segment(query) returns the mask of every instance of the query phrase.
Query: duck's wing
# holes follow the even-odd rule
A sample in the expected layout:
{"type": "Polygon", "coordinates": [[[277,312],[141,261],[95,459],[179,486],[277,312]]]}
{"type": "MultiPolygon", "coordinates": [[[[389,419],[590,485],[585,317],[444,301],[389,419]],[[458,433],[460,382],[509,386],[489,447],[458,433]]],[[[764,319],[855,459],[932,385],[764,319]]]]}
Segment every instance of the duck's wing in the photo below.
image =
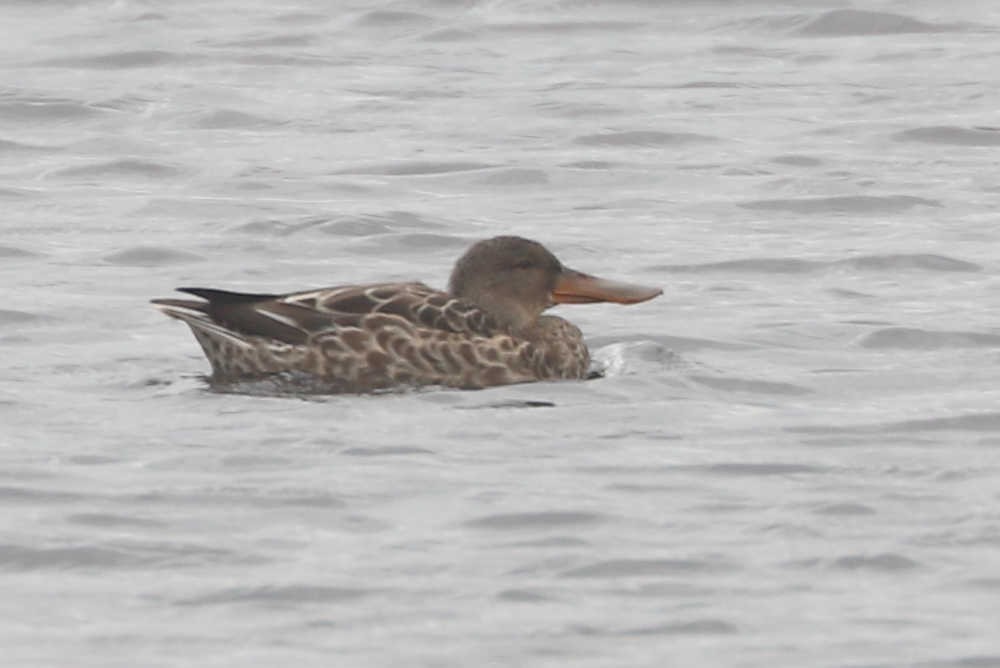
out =
{"type": "Polygon", "coordinates": [[[410,324],[433,331],[476,334],[486,336],[501,333],[501,329],[492,317],[475,305],[455,298],[442,291],[435,290],[422,283],[394,283],[347,286],[292,294],[281,298],[281,304],[305,308],[333,317],[337,326],[359,326],[364,316],[378,314],[398,317],[410,324]]]}
{"type": "Polygon", "coordinates": [[[154,300],[154,304],[166,313],[203,329],[225,330],[243,337],[258,337],[292,345],[304,345],[315,335],[347,327],[363,327],[367,317],[377,314],[393,316],[412,325],[435,331],[478,334],[488,336],[498,333],[499,329],[491,317],[476,306],[453,298],[421,283],[393,283],[334,287],[282,295],[234,292],[204,288],[181,288],[177,290],[200,297],[206,301],[170,299],[154,300]]]}

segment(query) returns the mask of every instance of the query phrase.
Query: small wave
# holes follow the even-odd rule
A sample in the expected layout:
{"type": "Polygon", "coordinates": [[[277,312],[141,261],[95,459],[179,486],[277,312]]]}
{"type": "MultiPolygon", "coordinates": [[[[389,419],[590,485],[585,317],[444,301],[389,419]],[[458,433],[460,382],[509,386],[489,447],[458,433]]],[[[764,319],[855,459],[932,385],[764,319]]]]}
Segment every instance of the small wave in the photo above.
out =
{"type": "Polygon", "coordinates": [[[882,553],[873,555],[849,555],[837,558],[832,564],[834,568],[845,570],[868,570],[888,572],[911,570],[919,567],[919,563],[901,555],[893,553],[882,553]]]}
{"type": "Polygon", "coordinates": [[[331,17],[331,13],[325,12],[291,11],[275,15],[271,20],[276,24],[297,25],[305,25],[312,26],[321,25],[330,21],[331,17]]]}
{"type": "Polygon", "coordinates": [[[309,33],[298,33],[296,34],[288,34],[263,37],[250,37],[237,40],[218,43],[219,46],[227,47],[248,48],[253,49],[271,47],[296,47],[307,46],[316,42],[320,39],[317,35],[309,33]]]}
{"type": "Polygon", "coordinates": [[[631,628],[613,632],[618,636],[657,636],[661,635],[670,636],[684,635],[699,636],[731,635],[738,633],[738,627],[732,623],[719,619],[707,618],[688,621],[650,626],[631,628]]]}
{"type": "Polygon", "coordinates": [[[6,260],[10,259],[27,258],[38,257],[39,254],[31,251],[11,246],[0,245],[0,257],[6,260]]]}
{"type": "Polygon", "coordinates": [[[608,118],[622,115],[625,111],[622,107],[610,105],[604,102],[593,101],[589,102],[569,101],[546,101],[535,105],[534,108],[543,113],[560,118],[576,119],[583,118],[608,118]]]}
{"type": "Polygon", "coordinates": [[[128,528],[132,527],[149,528],[158,528],[168,526],[166,522],[149,519],[106,513],[82,513],[69,516],[66,521],[77,524],[105,528],[128,528]]]}
{"type": "Polygon", "coordinates": [[[288,67],[292,68],[299,67],[326,67],[331,65],[333,61],[328,57],[263,53],[251,53],[231,55],[224,58],[229,62],[239,64],[265,66],[288,67]]]}
{"type": "Polygon", "coordinates": [[[378,28],[389,27],[404,27],[411,28],[428,26],[435,21],[429,16],[415,12],[392,10],[374,10],[362,14],[355,21],[356,25],[378,28]]]}
{"type": "Polygon", "coordinates": [[[443,28],[434,30],[422,36],[419,40],[429,42],[443,42],[448,43],[452,42],[471,41],[477,39],[477,35],[474,31],[456,28],[443,28]]]}
{"type": "Polygon", "coordinates": [[[352,246],[352,250],[368,254],[378,255],[393,252],[399,252],[411,254],[421,250],[435,251],[443,249],[464,249],[469,243],[469,239],[447,235],[428,233],[399,233],[366,238],[352,246]]]}
{"type": "Polygon", "coordinates": [[[236,587],[223,589],[213,593],[177,600],[176,605],[189,606],[220,605],[242,603],[270,605],[277,604],[326,604],[351,601],[373,594],[378,590],[365,588],[310,585],[281,585],[280,586],[236,587]]]}
{"type": "Polygon", "coordinates": [[[573,206],[573,210],[584,211],[611,211],[634,210],[648,210],[649,206],[657,201],[652,198],[644,198],[637,197],[633,198],[623,198],[588,204],[580,204],[573,206]]]}
{"type": "Polygon", "coordinates": [[[291,489],[289,490],[280,490],[278,494],[271,494],[254,497],[250,502],[254,505],[268,508],[279,507],[312,508],[321,509],[343,508],[348,504],[340,498],[325,491],[310,492],[299,489],[291,489]]]}
{"type": "Polygon", "coordinates": [[[167,164],[146,160],[129,158],[115,160],[82,166],[59,169],[50,174],[55,177],[62,178],[82,179],[118,177],[125,178],[161,179],[177,177],[185,172],[181,169],[167,164]]]}
{"type": "Polygon", "coordinates": [[[571,34],[594,32],[609,32],[628,31],[647,27],[647,24],[640,22],[613,20],[597,20],[593,21],[528,21],[490,24],[487,28],[490,32],[524,34],[528,35],[535,34],[550,35],[554,39],[571,34]]]}
{"type": "Polygon", "coordinates": [[[0,155],[19,154],[27,154],[50,153],[62,150],[58,147],[53,147],[0,139],[0,155]]]}
{"type": "Polygon", "coordinates": [[[637,637],[690,635],[694,636],[717,635],[729,635],[738,633],[738,629],[734,624],[720,619],[709,618],[691,620],[646,626],[619,628],[603,626],[595,626],[587,624],[576,624],[571,627],[574,633],[590,637],[637,637]]]}
{"type": "Polygon", "coordinates": [[[204,257],[191,253],[167,248],[151,246],[136,246],[108,255],[103,258],[106,263],[122,266],[139,266],[143,267],[173,265],[204,261],[204,257]]]}
{"type": "Polygon", "coordinates": [[[79,493],[21,487],[0,486],[0,500],[6,505],[17,503],[24,503],[32,505],[47,503],[77,503],[92,502],[94,498],[79,493]]]}
{"type": "Polygon", "coordinates": [[[939,659],[928,661],[922,661],[911,664],[913,668],[1000,668],[1000,654],[993,655],[979,654],[973,655],[961,655],[956,658],[939,659]]]}
{"type": "Polygon", "coordinates": [[[0,102],[0,119],[6,119],[28,123],[46,123],[56,121],[77,121],[100,115],[102,111],[89,104],[74,100],[63,98],[26,97],[18,97],[0,102]]]}
{"type": "Polygon", "coordinates": [[[131,568],[174,567],[192,565],[202,566],[208,563],[243,564],[260,562],[259,558],[232,551],[190,543],[172,542],[168,544],[142,541],[123,541],[106,544],[75,544],[49,547],[25,546],[10,544],[0,545],[0,568],[16,570],[63,570],[75,568],[101,570],[112,568],[131,568]]]}
{"type": "Polygon", "coordinates": [[[434,454],[434,450],[411,446],[387,446],[383,447],[356,447],[343,450],[341,454],[349,456],[362,457],[388,457],[434,454]]]}
{"type": "Polygon", "coordinates": [[[682,467],[688,470],[696,470],[719,475],[730,476],[763,476],[830,473],[828,468],[802,464],[774,462],[723,462],[713,464],[682,467]]]}
{"type": "Polygon", "coordinates": [[[800,214],[846,213],[851,214],[883,214],[903,212],[917,206],[941,207],[941,203],[935,200],[906,195],[878,196],[862,195],[858,196],[846,196],[756,200],[738,204],[743,208],[754,210],[779,211],[800,214]]]}
{"type": "Polygon", "coordinates": [[[789,154],[775,157],[771,159],[771,162],[793,166],[804,167],[812,167],[822,165],[823,161],[817,158],[809,156],[789,154]]]}
{"type": "Polygon", "coordinates": [[[283,236],[312,231],[334,236],[347,237],[374,237],[380,235],[388,235],[404,230],[417,230],[421,231],[448,229],[445,224],[409,211],[386,211],[388,212],[336,216],[324,215],[308,216],[290,221],[269,219],[265,220],[256,220],[235,226],[231,230],[244,233],[260,233],[276,236],[283,236]]]}
{"type": "Polygon", "coordinates": [[[636,131],[607,132],[580,136],[574,139],[574,143],[589,146],[646,146],[650,147],[667,146],[677,146],[695,143],[718,141],[715,137],[694,133],[672,133],[668,132],[635,130],[636,131]]]}
{"type": "Polygon", "coordinates": [[[160,50],[136,50],[77,57],[62,57],[41,61],[39,65],[82,68],[87,69],[123,69],[156,67],[181,62],[190,62],[193,57],[160,50]]]}
{"type": "Polygon", "coordinates": [[[111,111],[126,112],[137,115],[143,114],[152,106],[156,104],[156,100],[147,96],[136,94],[124,94],[93,103],[94,108],[111,111]]]}
{"type": "Polygon", "coordinates": [[[14,325],[18,325],[35,322],[44,321],[48,317],[28,312],[16,310],[0,309],[0,326],[14,325]]]}
{"type": "Polygon", "coordinates": [[[734,569],[733,567],[718,562],[695,559],[614,559],[594,563],[565,571],[560,576],[567,578],[609,578],[682,575],[701,572],[715,572],[734,569]]]}
{"type": "Polygon", "coordinates": [[[977,413],[956,416],[911,420],[885,424],[879,428],[883,430],[913,432],[930,431],[962,431],[989,432],[1000,431],[1000,413],[977,413]]]}
{"type": "MultiPolygon", "coordinates": [[[[789,60],[795,56],[796,52],[788,49],[766,48],[735,44],[724,44],[712,48],[711,52],[716,54],[755,58],[763,58],[771,60],[789,60]]],[[[741,32],[745,32],[745,27],[759,24],[760,20],[752,20],[748,21],[736,21],[730,24],[741,32]]]]}
{"type": "Polygon", "coordinates": [[[0,568],[7,570],[64,570],[70,568],[98,568],[102,569],[110,567],[125,568],[146,566],[149,560],[124,550],[85,545],[77,546],[43,548],[12,545],[0,545],[0,568]]]}
{"type": "Polygon", "coordinates": [[[994,128],[967,128],[955,126],[928,126],[901,131],[893,135],[894,139],[901,141],[936,144],[970,146],[1000,146],[1000,129],[994,128]]]}
{"type": "Polygon", "coordinates": [[[650,271],[661,271],[675,273],[754,273],[777,274],[797,274],[811,272],[822,266],[821,262],[802,260],[794,258],[752,258],[700,264],[668,265],[660,265],[646,268],[650,271]]]}
{"type": "Polygon", "coordinates": [[[497,593],[496,599],[507,602],[524,603],[546,602],[554,600],[552,596],[535,591],[524,589],[507,589],[497,593]]]}
{"type": "Polygon", "coordinates": [[[887,254],[862,256],[836,262],[837,265],[847,265],[857,269],[866,270],[893,271],[904,269],[916,269],[929,271],[950,272],[978,272],[983,269],[980,265],[951,257],[935,254],[887,254]]]}
{"type": "Polygon", "coordinates": [[[273,120],[230,109],[223,109],[201,115],[192,125],[202,129],[249,129],[281,125],[273,120]]]}
{"type": "Polygon", "coordinates": [[[729,377],[720,377],[697,375],[690,375],[689,379],[704,386],[723,391],[773,395],[800,396],[813,393],[811,389],[801,386],[788,383],[729,377]]]}
{"type": "Polygon", "coordinates": [[[847,9],[829,11],[810,21],[796,30],[797,34],[825,37],[883,35],[915,33],[932,33],[958,30],[958,26],[928,23],[903,15],[882,12],[847,9]]]}
{"type": "Polygon", "coordinates": [[[748,87],[748,84],[739,82],[725,81],[710,81],[698,80],[670,86],[668,88],[681,89],[721,89],[744,88],[748,87]]]}
{"type": "MultiPolygon", "coordinates": [[[[946,431],[993,432],[1000,431],[1000,413],[973,413],[961,415],[867,424],[844,425],[840,424],[814,425],[806,425],[794,427],[786,427],[785,432],[814,435],[859,435],[882,434],[896,432],[911,433],[946,431]]],[[[853,441],[838,441],[833,444],[842,445],[852,444],[853,441]]]]}
{"type": "Polygon", "coordinates": [[[594,160],[583,160],[559,165],[562,167],[574,169],[597,170],[608,170],[613,169],[618,166],[618,163],[608,161],[594,160]]]}
{"type": "Polygon", "coordinates": [[[384,164],[379,164],[347,169],[335,172],[341,174],[379,175],[393,176],[432,175],[459,172],[479,171],[498,167],[494,164],[460,161],[401,161],[384,164]]]}
{"type": "Polygon", "coordinates": [[[812,511],[816,514],[822,515],[843,516],[859,516],[872,515],[877,514],[875,510],[869,506],[863,504],[853,503],[835,503],[822,506],[812,511]]]}
{"type": "Polygon", "coordinates": [[[547,185],[550,181],[548,175],[544,170],[536,169],[512,168],[495,171],[476,178],[475,182],[486,185],[505,187],[518,187],[547,185]]]}
{"type": "Polygon", "coordinates": [[[975,332],[930,330],[901,327],[889,327],[867,334],[860,340],[859,345],[865,348],[882,349],[934,350],[955,348],[1000,347],[1000,335],[975,332]]]}
{"type": "Polygon", "coordinates": [[[36,190],[31,190],[20,188],[16,188],[0,187],[0,199],[17,200],[27,199],[41,196],[40,192],[36,190]]]}
{"type": "Polygon", "coordinates": [[[393,227],[374,216],[370,217],[352,218],[333,220],[326,220],[300,225],[285,226],[291,227],[290,232],[297,232],[307,227],[332,236],[361,237],[366,237],[384,234],[389,234],[397,230],[393,227]]]}
{"type": "Polygon", "coordinates": [[[578,511],[549,511],[547,512],[517,513],[489,515],[465,522],[464,526],[480,529],[498,530],[547,529],[559,527],[590,525],[600,523],[607,519],[603,514],[578,511]]]}
{"type": "Polygon", "coordinates": [[[645,268],[649,271],[660,271],[674,273],[750,273],[773,274],[804,274],[846,267],[862,271],[882,271],[897,272],[903,270],[917,270],[943,272],[978,272],[983,269],[980,265],[951,257],[934,254],[881,254],[826,261],[794,258],[752,258],[699,264],[661,265],[645,268]]]}

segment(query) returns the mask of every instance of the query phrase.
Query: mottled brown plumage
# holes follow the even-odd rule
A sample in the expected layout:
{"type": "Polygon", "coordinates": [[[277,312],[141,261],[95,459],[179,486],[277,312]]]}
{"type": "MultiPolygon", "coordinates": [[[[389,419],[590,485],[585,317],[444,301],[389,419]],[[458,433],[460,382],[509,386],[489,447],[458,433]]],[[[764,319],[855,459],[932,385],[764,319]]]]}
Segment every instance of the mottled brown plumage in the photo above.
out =
{"type": "Polygon", "coordinates": [[[166,314],[188,323],[210,362],[216,383],[255,379],[289,373],[310,378],[328,392],[367,392],[401,386],[441,385],[468,389],[540,380],[584,378],[591,361],[580,331],[568,321],[541,313],[555,303],[585,303],[603,301],[634,303],[655,297],[661,290],[597,279],[566,268],[539,243],[516,237],[499,237],[474,244],[456,264],[446,293],[419,283],[389,283],[335,287],[283,295],[238,293],[202,288],[179,288],[204,300],[158,299],[152,302],[166,314]]]}

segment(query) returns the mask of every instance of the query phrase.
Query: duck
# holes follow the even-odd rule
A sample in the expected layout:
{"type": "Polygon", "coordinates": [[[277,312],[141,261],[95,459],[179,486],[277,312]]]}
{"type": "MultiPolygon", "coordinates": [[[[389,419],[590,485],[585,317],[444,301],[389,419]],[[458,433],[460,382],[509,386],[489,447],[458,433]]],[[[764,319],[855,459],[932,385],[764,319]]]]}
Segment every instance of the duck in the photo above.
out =
{"type": "Polygon", "coordinates": [[[474,243],[455,263],[446,292],[419,282],[347,285],[283,294],[244,293],[212,288],[183,287],[176,290],[200,299],[159,298],[151,303],[166,315],[188,324],[212,368],[212,385],[280,377],[304,380],[325,392],[362,394],[409,387],[434,386],[469,389],[538,381],[586,379],[591,359],[581,331],[566,319],[543,313],[557,304],[642,303],[663,293],[659,288],[603,279],[566,267],[542,243],[516,236],[499,236],[474,243]]]}

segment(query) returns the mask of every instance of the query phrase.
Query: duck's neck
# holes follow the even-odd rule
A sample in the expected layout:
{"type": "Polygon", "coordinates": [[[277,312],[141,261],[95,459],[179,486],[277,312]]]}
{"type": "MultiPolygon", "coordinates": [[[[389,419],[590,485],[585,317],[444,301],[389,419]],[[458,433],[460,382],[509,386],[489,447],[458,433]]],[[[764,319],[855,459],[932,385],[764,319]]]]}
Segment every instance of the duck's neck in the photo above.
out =
{"type": "Polygon", "coordinates": [[[549,315],[543,315],[538,317],[518,331],[513,333],[521,338],[531,341],[539,342],[546,341],[560,341],[564,342],[582,340],[582,334],[576,326],[561,317],[549,315]]]}
{"type": "Polygon", "coordinates": [[[533,331],[540,319],[540,313],[538,309],[530,308],[522,304],[508,300],[495,299],[485,293],[471,297],[459,297],[474,304],[490,315],[500,328],[516,336],[523,336],[523,332],[533,331]]]}

